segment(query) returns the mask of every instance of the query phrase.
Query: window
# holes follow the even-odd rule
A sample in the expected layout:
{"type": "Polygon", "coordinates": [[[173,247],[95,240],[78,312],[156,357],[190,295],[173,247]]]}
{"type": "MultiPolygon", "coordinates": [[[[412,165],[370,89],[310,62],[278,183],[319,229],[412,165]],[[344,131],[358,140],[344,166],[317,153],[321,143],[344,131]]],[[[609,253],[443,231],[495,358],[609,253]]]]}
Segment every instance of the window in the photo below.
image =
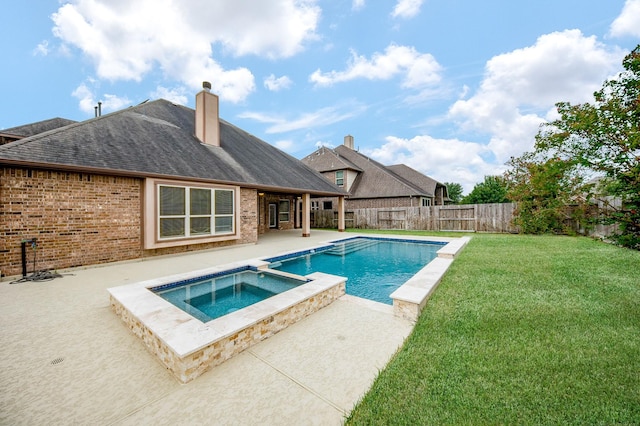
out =
{"type": "Polygon", "coordinates": [[[234,190],[228,190],[207,188],[159,185],[158,203],[159,218],[158,223],[159,239],[165,239],[184,238],[230,234],[234,233],[234,190]]]}
{"type": "Polygon", "coordinates": [[[317,210],[319,210],[319,201],[311,201],[311,209],[312,211],[317,210]]]}
{"type": "Polygon", "coordinates": [[[280,200],[279,205],[279,214],[278,218],[279,222],[288,222],[290,219],[290,201],[288,200],[280,200]]]}
{"type": "Polygon", "coordinates": [[[332,201],[324,201],[323,204],[323,209],[326,210],[333,210],[332,201]]]}
{"type": "Polygon", "coordinates": [[[336,185],[341,187],[344,186],[344,171],[336,171],[335,176],[335,181],[336,185]]]}
{"type": "Polygon", "coordinates": [[[426,207],[431,206],[431,199],[429,198],[423,198],[425,197],[421,198],[421,203],[422,207],[426,207]]]}

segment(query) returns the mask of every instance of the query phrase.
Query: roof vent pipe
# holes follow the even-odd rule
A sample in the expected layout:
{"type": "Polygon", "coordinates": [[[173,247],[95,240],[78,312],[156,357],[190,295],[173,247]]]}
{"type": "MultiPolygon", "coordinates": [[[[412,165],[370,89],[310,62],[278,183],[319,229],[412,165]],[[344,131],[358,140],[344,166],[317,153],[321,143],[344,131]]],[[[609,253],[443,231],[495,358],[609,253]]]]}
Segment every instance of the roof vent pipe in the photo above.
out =
{"type": "Polygon", "coordinates": [[[96,106],[94,106],[95,114],[96,119],[98,116],[98,107],[96,106]]]}
{"type": "Polygon", "coordinates": [[[98,116],[101,116],[101,107],[102,103],[100,100],[98,103],[98,116]]]}

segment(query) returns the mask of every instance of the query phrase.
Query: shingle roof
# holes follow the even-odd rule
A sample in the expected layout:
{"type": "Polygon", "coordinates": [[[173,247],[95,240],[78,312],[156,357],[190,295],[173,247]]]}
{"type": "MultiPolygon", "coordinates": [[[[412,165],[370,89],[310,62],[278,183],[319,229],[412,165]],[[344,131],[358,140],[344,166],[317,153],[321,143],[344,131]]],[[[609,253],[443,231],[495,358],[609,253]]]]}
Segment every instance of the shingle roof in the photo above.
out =
{"type": "Polygon", "coordinates": [[[259,188],[274,189],[289,192],[303,191],[318,195],[341,195],[345,193],[305,164],[252,135],[223,120],[220,120],[221,147],[202,144],[195,136],[195,110],[161,99],[120,111],[26,138],[0,147],[0,163],[67,169],[86,169],[107,174],[180,178],[206,181],[230,183],[259,188]]]}
{"type": "Polygon", "coordinates": [[[337,152],[330,148],[326,147],[322,147],[313,153],[302,159],[303,162],[316,170],[324,172],[329,171],[350,169],[356,171],[363,171],[344,157],[341,157],[337,152]]]}
{"type": "Polygon", "coordinates": [[[16,136],[16,137],[21,138],[27,137],[42,133],[76,123],[76,121],[57,117],[50,119],[28,124],[5,129],[0,130],[0,134],[16,136]]]}
{"type": "Polygon", "coordinates": [[[341,145],[334,149],[322,148],[307,156],[302,161],[321,172],[350,168],[361,172],[351,188],[349,199],[416,196],[433,197],[438,182],[404,165],[400,165],[388,167],[364,155],[345,146],[341,145]],[[349,167],[340,167],[335,158],[339,158],[344,165],[349,165],[349,167]]]}
{"type": "Polygon", "coordinates": [[[436,187],[439,185],[443,185],[435,180],[409,167],[404,164],[399,164],[395,165],[389,166],[387,168],[403,178],[414,183],[414,184],[432,194],[436,194],[436,187]]]}

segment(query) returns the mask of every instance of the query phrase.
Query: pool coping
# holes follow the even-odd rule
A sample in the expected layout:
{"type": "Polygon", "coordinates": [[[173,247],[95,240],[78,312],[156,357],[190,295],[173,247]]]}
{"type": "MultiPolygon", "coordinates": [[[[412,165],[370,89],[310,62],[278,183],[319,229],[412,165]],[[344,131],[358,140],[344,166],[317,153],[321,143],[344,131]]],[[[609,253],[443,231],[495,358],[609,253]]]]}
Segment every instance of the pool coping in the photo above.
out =
{"type": "Polygon", "coordinates": [[[435,290],[446,272],[457,256],[468,243],[471,238],[467,236],[453,239],[442,248],[437,251],[437,257],[430,262],[390,295],[393,300],[393,306],[395,315],[406,319],[415,322],[424,308],[430,296],[435,290]]]}

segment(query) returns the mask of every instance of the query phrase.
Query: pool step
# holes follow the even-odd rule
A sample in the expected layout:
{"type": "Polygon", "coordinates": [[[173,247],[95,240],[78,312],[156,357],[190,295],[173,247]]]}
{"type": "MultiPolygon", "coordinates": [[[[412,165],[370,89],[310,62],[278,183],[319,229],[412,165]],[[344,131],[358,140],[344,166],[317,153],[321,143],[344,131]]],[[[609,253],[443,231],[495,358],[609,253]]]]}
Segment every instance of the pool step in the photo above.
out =
{"type": "Polygon", "coordinates": [[[338,244],[334,248],[324,251],[324,253],[339,256],[341,256],[352,253],[359,250],[375,245],[380,242],[376,240],[365,239],[361,239],[338,244]]]}

